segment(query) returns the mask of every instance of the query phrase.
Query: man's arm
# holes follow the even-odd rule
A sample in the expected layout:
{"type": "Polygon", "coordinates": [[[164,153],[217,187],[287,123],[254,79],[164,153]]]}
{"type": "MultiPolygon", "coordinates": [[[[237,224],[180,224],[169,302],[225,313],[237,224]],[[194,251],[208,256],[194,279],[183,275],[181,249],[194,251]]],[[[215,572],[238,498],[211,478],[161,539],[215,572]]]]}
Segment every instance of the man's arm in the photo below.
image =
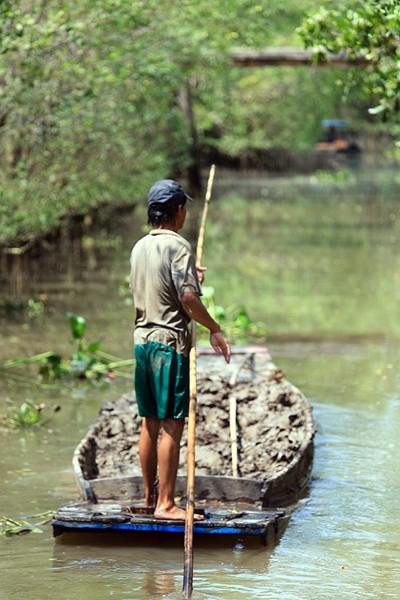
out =
{"type": "Polygon", "coordinates": [[[198,294],[193,292],[185,292],[180,298],[181,303],[185,311],[189,317],[210,330],[210,342],[216,353],[224,356],[227,363],[230,361],[230,346],[218,323],[211,317],[201,301],[198,294]]]}

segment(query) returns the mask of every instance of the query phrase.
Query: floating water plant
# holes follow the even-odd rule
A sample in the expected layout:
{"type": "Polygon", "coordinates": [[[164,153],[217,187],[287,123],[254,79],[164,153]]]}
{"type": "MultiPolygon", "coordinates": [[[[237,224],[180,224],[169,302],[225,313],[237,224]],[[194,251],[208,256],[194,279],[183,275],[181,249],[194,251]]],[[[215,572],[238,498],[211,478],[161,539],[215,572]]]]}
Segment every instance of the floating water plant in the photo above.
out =
{"type": "MultiPolygon", "coordinates": [[[[202,286],[202,300],[211,316],[219,323],[231,343],[245,342],[259,338],[264,338],[269,334],[265,324],[260,322],[253,323],[249,317],[246,309],[242,304],[235,303],[225,309],[221,306],[215,304],[215,289],[211,286],[202,286]]],[[[200,326],[199,327],[200,332],[208,332],[208,330],[200,326]]]]}
{"type": "Polygon", "coordinates": [[[29,298],[25,305],[19,298],[17,298],[10,300],[2,298],[2,302],[0,305],[0,315],[3,315],[7,317],[16,317],[20,318],[25,315],[30,319],[36,319],[43,316],[46,308],[45,303],[46,297],[45,293],[29,298]]]}
{"type": "Polygon", "coordinates": [[[0,535],[8,536],[19,535],[30,533],[43,533],[41,526],[50,522],[55,511],[48,511],[31,516],[30,519],[41,519],[40,521],[33,523],[24,520],[18,521],[0,514],[0,535]]]}
{"type": "MultiPolygon", "coordinates": [[[[18,407],[15,403],[13,399],[8,399],[7,401],[9,405],[9,413],[2,418],[2,423],[4,427],[13,429],[22,428],[30,428],[42,426],[48,423],[51,417],[45,417],[42,411],[45,407],[45,404],[36,404],[32,398],[29,398],[18,407]]],[[[59,405],[52,408],[54,412],[58,412],[60,409],[59,405]]]]}
{"type": "Polygon", "coordinates": [[[130,289],[130,276],[128,275],[124,277],[123,283],[119,286],[118,290],[118,294],[123,300],[125,305],[132,305],[133,303],[132,293],[130,289]]]}
{"type": "Polygon", "coordinates": [[[70,363],[70,367],[74,375],[81,378],[97,378],[108,375],[116,369],[134,364],[134,358],[125,360],[119,359],[100,350],[101,341],[98,340],[87,345],[84,338],[86,330],[86,320],[81,316],[77,316],[69,312],[67,315],[70,323],[72,335],[71,343],[78,343],[77,351],[73,354],[70,363]]]}
{"type": "Polygon", "coordinates": [[[68,360],[55,353],[50,351],[27,358],[9,360],[0,365],[0,372],[33,363],[39,364],[39,375],[42,381],[46,382],[52,379],[76,379],[97,380],[107,377],[112,379],[116,370],[123,376],[132,377],[132,373],[120,371],[121,367],[131,366],[135,363],[134,358],[123,360],[100,350],[101,340],[87,344],[84,337],[86,330],[86,320],[81,316],[76,316],[70,311],[67,315],[70,324],[72,337],[69,343],[77,345],[77,349],[68,360]]]}

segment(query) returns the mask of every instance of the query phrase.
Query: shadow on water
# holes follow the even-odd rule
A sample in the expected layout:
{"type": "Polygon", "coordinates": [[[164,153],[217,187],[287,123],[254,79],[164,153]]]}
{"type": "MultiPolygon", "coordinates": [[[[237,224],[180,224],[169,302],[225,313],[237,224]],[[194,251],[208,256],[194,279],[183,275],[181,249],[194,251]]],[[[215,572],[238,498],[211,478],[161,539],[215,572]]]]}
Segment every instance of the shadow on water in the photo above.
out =
{"type": "MultiPolygon", "coordinates": [[[[138,532],[71,532],[69,533],[64,533],[55,538],[55,544],[54,548],[55,556],[59,550],[67,546],[73,548],[77,546],[88,546],[101,548],[114,547],[124,547],[156,549],[162,547],[182,550],[183,546],[183,534],[156,532],[147,532],[145,534],[138,532]]],[[[210,548],[230,551],[235,550],[252,549],[261,550],[265,547],[263,547],[258,536],[248,536],[242,537],[230,535],[215,535],[215,536],[196,534],[195,539],[195,549],[210,548]]],[[[277,538],[274,544],[279,542],[277,538]]]]}

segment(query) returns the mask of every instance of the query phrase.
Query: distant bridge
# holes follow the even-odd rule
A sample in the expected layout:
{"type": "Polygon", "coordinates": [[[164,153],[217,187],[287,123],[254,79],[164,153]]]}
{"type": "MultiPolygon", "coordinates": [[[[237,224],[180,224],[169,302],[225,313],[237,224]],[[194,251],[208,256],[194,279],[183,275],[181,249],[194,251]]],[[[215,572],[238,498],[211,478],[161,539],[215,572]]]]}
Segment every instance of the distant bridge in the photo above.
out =
{"type": "Polygon", "coordinates": [[[327,53],[327,59],[317,59],[313,51],[294,47],[271,47],[260,51],[239,48],[232,51],[232,55],[235,67],[283,66],[306,66],[329,67],[350,68],[356,66],[365,67],[374,63],[363,56],[349,57],[345,52],[338,54],[327,53]]]}

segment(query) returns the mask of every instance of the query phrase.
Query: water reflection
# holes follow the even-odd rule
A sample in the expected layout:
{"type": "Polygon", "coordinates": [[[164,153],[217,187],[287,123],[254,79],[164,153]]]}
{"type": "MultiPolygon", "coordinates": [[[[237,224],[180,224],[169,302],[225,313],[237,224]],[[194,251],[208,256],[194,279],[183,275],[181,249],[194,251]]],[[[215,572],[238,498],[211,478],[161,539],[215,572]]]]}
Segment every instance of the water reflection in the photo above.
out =
{"type": "MultiPolygon", "coordinates": [[[[92,572],[96,579],[101,571],[102,580],[107,582],[114,594],[129,598],[129,590],[135,590],[133,597],[151,598],[155,597],[182,598],[183,536],[167,535],[161,537],[157,534],[146,536],[139,534],[120,535],[108,533],[98,536],[71,533],[60,536],[54,546],[54,560],[52,568],[53,572],[92,572]],[[117,582],[123,582],[123,588],[117,582]]],[[[237,589],[236,576],[251,578],[252,574],[259,575],[261,569],[266,572],[273,548],[265,549],[253,540],[210,540],[210,536],[201,536],[195,539],[194,598],[213,598],[218,586],[225,590],[225,595],[230,589],[233,595],[223,597],[236,597],[237,589]]],[[[238,598],[249,592],[249,583],[245,585],[241,582],[238,598]]]]}

